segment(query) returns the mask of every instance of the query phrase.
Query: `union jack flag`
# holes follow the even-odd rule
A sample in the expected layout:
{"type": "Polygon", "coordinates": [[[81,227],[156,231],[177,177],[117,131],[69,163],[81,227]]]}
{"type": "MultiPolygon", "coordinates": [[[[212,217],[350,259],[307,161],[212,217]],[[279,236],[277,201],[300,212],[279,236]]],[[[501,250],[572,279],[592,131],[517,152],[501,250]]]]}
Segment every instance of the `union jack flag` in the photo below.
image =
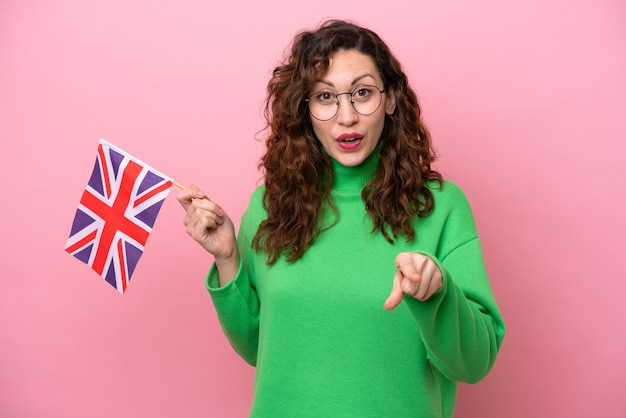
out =
{"type": "Polygon", "coordinates": [[[132,274],[144,250],[145,245],[161,207],[172,185],[172,180],[132,156],[101,139],[99,144],[95,163],[92,174],[79,202],[65,250],[79,260],[88,265],[121,293],[125,292],[132,274]]]}

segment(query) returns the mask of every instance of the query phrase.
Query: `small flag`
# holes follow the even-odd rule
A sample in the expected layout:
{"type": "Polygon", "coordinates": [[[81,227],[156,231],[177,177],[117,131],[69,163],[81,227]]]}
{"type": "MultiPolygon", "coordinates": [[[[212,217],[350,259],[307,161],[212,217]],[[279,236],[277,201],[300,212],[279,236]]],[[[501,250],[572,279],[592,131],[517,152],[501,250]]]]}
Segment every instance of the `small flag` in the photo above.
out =
{"type": "Polygon", "coordinates": [[[98,147],[96,160],[91,176],[79,202],[65,250],[79,260],[88,265],[121,293],[125,291],[135,268],[144,250],[145,245],[161,207],[172,185],[172,179],[162,174],[120,149],[101,139],[98,147]]]}

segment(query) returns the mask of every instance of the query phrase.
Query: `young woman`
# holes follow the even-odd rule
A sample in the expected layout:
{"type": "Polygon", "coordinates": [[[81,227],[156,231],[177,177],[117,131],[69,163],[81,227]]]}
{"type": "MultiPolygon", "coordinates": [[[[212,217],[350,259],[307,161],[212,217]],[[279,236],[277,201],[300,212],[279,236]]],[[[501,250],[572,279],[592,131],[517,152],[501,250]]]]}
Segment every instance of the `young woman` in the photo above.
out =
{"type": "Polygon", "coordinates": [[[313,31],[302,32],[295,37],[290,56],[275,69],[268,85],[266,112],[269,133],[261,165],[264,171],[264,184],[255,191],[242,218],[238,238],[231,219],[195,185],[179,192],[177,197],[186,211],[184,222],[188,233],[216,259],[207,277],[207,285],[226,336],[243,359],[257,368],[252,416],[287,417],[449,417],[453,415],[458,381],[475,382],[484,377],[493,365],[506,329],[490,288],[471,209],[462,191],[430,167],[434,157],[428,132],[421,121],[419,104],[399,64],[383,41],[374,32],[346,21],[328,21],[313,31]]]}

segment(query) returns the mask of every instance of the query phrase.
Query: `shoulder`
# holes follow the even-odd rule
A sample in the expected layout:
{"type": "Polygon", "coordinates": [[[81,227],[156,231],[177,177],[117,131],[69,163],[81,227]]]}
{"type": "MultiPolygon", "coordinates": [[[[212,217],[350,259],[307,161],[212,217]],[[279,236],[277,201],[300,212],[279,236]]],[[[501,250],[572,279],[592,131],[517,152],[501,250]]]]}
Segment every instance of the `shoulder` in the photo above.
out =
{"type": "Polygon", "coordinates": [[[253,220],[255,223],[260,221],[266,216],[266,212],[263,205],[263,200],[265,189],[265,185],[261,184],[253,191],[248,202],[248,206],[244,214],[244,218],[253,220]]]}
{"type": "Polygon", "coordinates": [[[427,183],[427,186],[431,191],[435,200],[435,206],[440,205],[453,207],[459,205],[468,205],[468,200],[463,190],[456,184],[448,180],[443,180],[440,185],[438,181],[431,181],[427,183]]]}
{"type": "Polygon", "coordinates": [[[427,216],[439,220],[447,227],[451,227],[457,230],[466,230],[474,235],[475,223],[471,207],[465,193],[459,186],[452,182],[445,180],[440,185],[436,182],[431,182],[427,185],[433,194],[434,200],[434,210],[427,216]]]}
{"type": "Polygon", "coordinates": [[[264,185],[260,185],[251,194],[248,205],[241,218],[240,227],[240,232],[249,240],[251,240],[257,230],[259,225],[266,217],[266,212],[263,206],[263,198],[265,187],[264,185]]]}
{"type": "Polygon", "coordinates": [[[263,197],[265,192],[265,184],[260,184],[262,185],[257,186],[255,190],[253,192],[250,199],[250,204],[262,204],[263,197]]]}

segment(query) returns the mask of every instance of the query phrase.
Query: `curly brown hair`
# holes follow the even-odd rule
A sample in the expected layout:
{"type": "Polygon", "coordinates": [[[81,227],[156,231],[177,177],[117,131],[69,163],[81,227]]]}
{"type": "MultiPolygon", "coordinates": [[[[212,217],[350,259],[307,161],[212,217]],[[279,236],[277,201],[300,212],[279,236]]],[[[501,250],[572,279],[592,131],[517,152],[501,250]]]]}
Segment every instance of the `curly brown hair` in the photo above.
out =
{"type": "Polygon", "coordinates": [[[367,211],[373,221],[373,232],[378,229],[390,243],[403,234],[408,242],[416,236],[411,220],[414,216],[424,217],[434,209],[434,199],[427,183],[434,180],[441,186],[442,176],[430,167],[435,158],[429,133],[422,121],[420,108],[415,93],[409,86],[401,65],[378,35],[370,30],[347,21],[331,20],[323,23],[317,30],[298,33],[292,44],[290,56],[280,65],[275,68],[268,84],[264,113],[269,134],[266,140],[266,151],[259,165],[264,173],[265,186],[263,204],[269,215],[261,223],[252,242],[255,252],[266,252],[268,264],[274,264],[282,254],[290,262],[299,259],[322,232],[323,211],[329,207],[336,215],[336,209],[329,195],[335,181],[331,161],[313,132],[311,121],[305,101],[315,81],[328,70],[331,56],[339,50],[356,50],[372,57],[381,75],[385,90],[392,90],[396,98],[396,108],[394,114],[385,116],[385,124],[381,135],[380,164],[376,175],[362,191],[362,197],[367,211]]]}

